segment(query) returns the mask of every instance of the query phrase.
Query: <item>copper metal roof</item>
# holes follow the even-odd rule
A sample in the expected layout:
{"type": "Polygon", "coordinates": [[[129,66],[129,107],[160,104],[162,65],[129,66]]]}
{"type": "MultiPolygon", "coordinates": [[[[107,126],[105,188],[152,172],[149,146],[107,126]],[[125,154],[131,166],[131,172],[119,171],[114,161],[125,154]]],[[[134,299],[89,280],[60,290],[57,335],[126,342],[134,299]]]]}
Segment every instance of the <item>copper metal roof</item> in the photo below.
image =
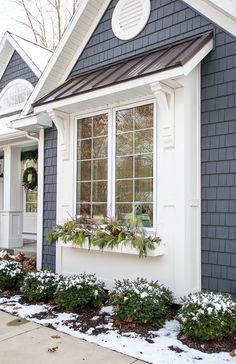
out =
{"type": "Polygon", "coordinates": [[[201,34],[177,43],[173,43],[169,45],[141,55],[98,69],[94,71],[82,74],[68,80],[50,93],[39,100],[34,105],[34,106],[43,104],[77,95],[122,82],[145,76],[162,71],[184,65],[188,61],[212,38],[212,32],[201,34]]]}

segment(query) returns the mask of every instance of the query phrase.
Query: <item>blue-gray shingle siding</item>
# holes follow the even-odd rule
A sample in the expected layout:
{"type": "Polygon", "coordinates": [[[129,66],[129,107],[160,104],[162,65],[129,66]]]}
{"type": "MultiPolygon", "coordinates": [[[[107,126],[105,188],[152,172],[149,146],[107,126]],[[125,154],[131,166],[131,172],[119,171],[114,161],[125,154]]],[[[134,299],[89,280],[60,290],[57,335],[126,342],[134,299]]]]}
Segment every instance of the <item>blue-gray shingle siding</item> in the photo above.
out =
{"type": "Polygon", "coordinates": [[[24,79],[28,81],[34,86],[35,86],[38,80],[36,76],[30,68],[15,50],[2,76],[0,80],[0,91],[10,82],[16,79],[24,79]]]}
{"type": "Polygon", "coordinates": [[[143,31],[131,41],[121,41],[114,36],[111,27],[111,17],[118,0],[112,0],[109,6],[81,55],[73,68],[70,76],[74,76],[130,57],[206,31],[213,30],[215,35],[215,49],[202,61],[202,84],[201,105],[202,117],[201,126],[202,147],[202,275],[202,288],[230,292],[236,295],[236,39],[179,0],[151,0],[151,13],[149,21],[143,31]]]}
{"type": "Polygon", "coordinates": [[[57,178],[57,131],[55,126],[52,128],[45,130],[44,139],[44,195],[43,218],[43,244],[42,261],[42,265],[43,269],[49,269],[55,272],[55,266],[56,248],[48,243],[48,234],[52,231],[52,227],[56,225],[56,200],[57,186],[56,182],[57,178]]]}

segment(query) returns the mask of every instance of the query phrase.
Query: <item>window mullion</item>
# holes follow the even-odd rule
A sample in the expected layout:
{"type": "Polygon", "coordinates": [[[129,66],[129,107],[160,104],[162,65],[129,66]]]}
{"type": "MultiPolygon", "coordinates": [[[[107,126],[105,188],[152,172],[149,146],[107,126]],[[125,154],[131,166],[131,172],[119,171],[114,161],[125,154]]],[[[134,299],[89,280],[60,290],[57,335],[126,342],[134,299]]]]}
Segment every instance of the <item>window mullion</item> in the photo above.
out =
{"type": "Polygon", "coordinates": [[[113,126],[113,110],[109,110],[108,113],[108,165],[107,186],[107,215],[111,218],[115,216],[114,209],[114,192],[115,190],[113,184],[114,186],[114,174],[115,170],[114,165],[114,157],[115,153],[113,153],[114,145],[115,147],[114,140],[114,134],[115,132],[113,126]]]}
{"type": "Polygon", "coordinates": [[[133,108],[133,133],[132,131],[133,137],[133,170],[132,174],[133,184],[133,199],[132,203],[133,207],[132,212],[132,219],[134,219],[134,214],[135,198],[135,146],[136,148],[135,139],[135,108],[133,108]]]}

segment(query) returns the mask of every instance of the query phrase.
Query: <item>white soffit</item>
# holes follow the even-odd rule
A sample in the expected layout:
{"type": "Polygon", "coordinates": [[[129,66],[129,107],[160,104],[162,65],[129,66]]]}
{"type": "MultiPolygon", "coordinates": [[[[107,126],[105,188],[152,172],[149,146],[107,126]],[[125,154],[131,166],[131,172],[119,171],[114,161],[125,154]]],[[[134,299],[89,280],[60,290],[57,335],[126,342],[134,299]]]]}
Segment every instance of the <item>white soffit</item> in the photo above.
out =
{"type": "Polygon", "coordinates": [[[141,97],[153,94],[149,85],[154,82],[176,81],[182,77],[188,75],[202,60],[213,48],[213,40],[211,39],[200,51],[183,66],[179,66],[174,68],[142,77],[137,78],[102,88],[66,98],[57,100],[37,106],[36,105],[34,111],[38,113],[40,112],[53,109],[58,109],[67,112],[75,112],[78,108],[78,104],[80,110],[83,108],[89,108],[92,100],[92,107],[110,104],[117,102],[122,102],[128,99],[141,97]]]}
{"type": "Polygon", "coordinates": [[[12,120],[8,125],[9,128],[11,128],[22,131],[31,132],[36,132],[40,130],[41,129],[48,128],[52,126],[52,121],[50,117],[49,117],[47,113],[42,113],[38,115],[34,114],[26,117],[22,117],[15,120],[12,120]]]}
{"type": "Polygon", "coordinates": [[[65,81],[90,38],[109,4],[111,0],[81,0],[79,3],[78,8],[58,45],[45,69],[34,90],[23,110],[22,114],[25,115],[29,112],[33,103],[54,89],[65,81]]]}
{"type": "Polygon", "coordinates": [[[233,35],[236,36],[236,3],[232,0],[182,0],[188,5],[196,10],[209,19],[213,22],[217,24],[217,25],[233,35]]]}

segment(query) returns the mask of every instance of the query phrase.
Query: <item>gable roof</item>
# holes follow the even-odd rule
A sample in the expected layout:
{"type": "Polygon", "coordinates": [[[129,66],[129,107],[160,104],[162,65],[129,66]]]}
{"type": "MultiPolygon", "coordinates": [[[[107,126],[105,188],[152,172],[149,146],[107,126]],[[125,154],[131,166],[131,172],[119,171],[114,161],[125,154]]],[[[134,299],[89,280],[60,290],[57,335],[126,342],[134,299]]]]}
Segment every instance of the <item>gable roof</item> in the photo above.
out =
{"type": "Polygon", "coordinates": [[[0,78],[1,78],[8,64],[10,59],[15,51],[19,54],[35,75],[39,78],[46,65],[52,54],[51,51],[36,44],[23,38],[6,31],[0,45],[0,78]]]}
{"type": "MultiPolygon", "coordinates": [[[[27,103],[23,111],[23,114],[27,114],[30,110],[32,104],[55,89],[60,85],[63,84],[69,75],[72,68],[84,49],[87,43],[90,38],[108,6],[111,0],[96,0],[96,3],[92,0],[82,0],[79,4],[78,8],[65,32],[43,74],[27,103]]],[[[236,19],[232,18],[229,19],[224,10],[220,11],[221,17],[218,16],[219,8],[212,4],[212,0],[181,0],[193,8],[230,33],[236,36],[236,19]],[[208,11],[206,13],[206,7],[208,11]]]]}

